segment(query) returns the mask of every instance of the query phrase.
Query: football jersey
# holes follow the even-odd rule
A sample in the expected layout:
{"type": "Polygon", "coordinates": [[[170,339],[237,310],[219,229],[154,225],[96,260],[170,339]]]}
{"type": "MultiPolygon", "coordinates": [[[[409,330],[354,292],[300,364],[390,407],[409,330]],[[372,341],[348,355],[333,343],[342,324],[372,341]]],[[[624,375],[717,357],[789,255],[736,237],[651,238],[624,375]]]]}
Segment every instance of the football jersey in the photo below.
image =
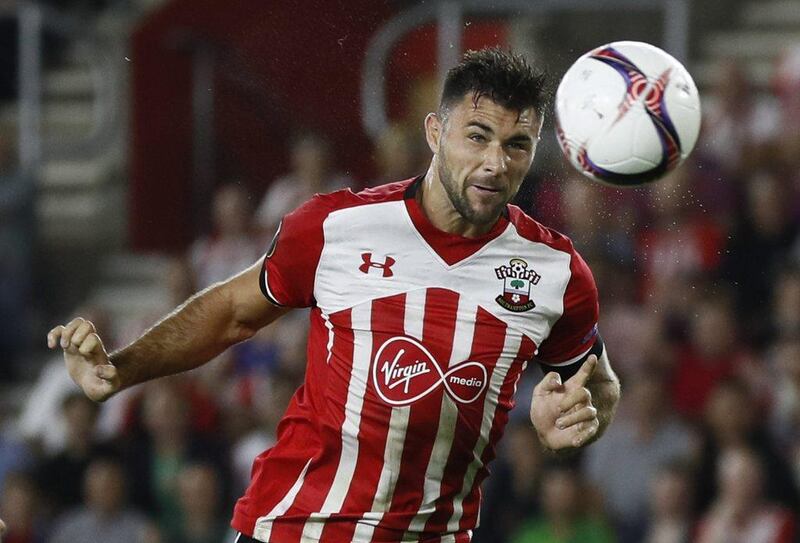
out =
{"type": "Polygon", "coordinates": [[[589,269],[566,237],[539,224],[510,204],[490,232],[472,239],[440,231],[428,221],[415,197],[421,177],[355,193],[346,190],[315,197],[285,217],[265,259],[260,288],[275,305],[311,308],[305,381],[291,401],[278,428],[276,444],[254,460],[251,485],[235,507],[233,528],[263,542],[291,543],[302,541],[360,542],[419,541],[467,542],[478,522],[480,489],[513,406],[516,386],[529,361],[536,359],[557,368],[582,360],[597,341],[598,294],[589,269]]]}

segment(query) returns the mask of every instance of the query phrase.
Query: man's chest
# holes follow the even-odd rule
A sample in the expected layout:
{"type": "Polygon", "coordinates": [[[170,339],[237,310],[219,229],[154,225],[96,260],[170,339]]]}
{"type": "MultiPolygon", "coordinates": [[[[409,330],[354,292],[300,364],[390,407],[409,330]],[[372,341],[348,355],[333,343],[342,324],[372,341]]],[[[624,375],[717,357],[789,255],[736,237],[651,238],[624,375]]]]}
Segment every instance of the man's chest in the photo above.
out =
{"type": "Polygon", "coordinates": [[[315,276],[314,297],[321,310],[328,315],[377,300],[392,299],[391,309],[401,314],[413,314],[436,321],[446,322],[445,315],[455,306],[455,322],[474,322],[479,310],[496,321],[496,326],[513,328],[538,344],[545,338],[564,310],[564,293],[569,280],[570,255],[520,237],[510,225],[504,232],[462,259],[450,262],[419,233],[397,206],[374,206],[369,213],[351,213],[333,217],[325,224],[325,243],[315,276]],[[414,296],[397,297],[409,293],[418,293],[414,296]]]}

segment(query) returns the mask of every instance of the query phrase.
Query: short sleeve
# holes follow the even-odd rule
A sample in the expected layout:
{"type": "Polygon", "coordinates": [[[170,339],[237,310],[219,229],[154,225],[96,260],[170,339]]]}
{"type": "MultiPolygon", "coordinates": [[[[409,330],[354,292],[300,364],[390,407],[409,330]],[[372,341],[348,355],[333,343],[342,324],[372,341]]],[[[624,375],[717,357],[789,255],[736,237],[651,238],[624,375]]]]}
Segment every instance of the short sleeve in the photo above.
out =
{"type": "Polygon", "coordinates": [[[292,307],[310,307],[314,305],[314,285],[316,272],[324,242],[323,224],[331,209],[324,197],[317,195],[283,218],[265,256],[260,282],[262,291],[269,301],[277,305],[292,307]]]}
{"type": "Polygon", "coordinates": [[[570,276],[564,296],[564,309],[562,315],[556,322],[549,335],[540,345],[536,356],[538,361],[549,366],[565,366],[579,361],[588,354],[599,339],[597,323],[599,314],[598,294],[594,279],[588,266],[577,252],[573,252],[570,264],[570,276]]]}

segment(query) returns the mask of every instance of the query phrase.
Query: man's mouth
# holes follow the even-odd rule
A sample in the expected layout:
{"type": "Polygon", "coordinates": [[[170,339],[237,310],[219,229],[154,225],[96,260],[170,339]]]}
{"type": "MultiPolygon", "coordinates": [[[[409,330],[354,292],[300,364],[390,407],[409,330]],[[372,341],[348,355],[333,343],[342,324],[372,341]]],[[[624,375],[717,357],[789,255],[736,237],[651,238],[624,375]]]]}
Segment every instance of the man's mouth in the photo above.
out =
{"type": "Polygon", "coordinates": [[[499,193],[501,189],[485,185],[477,184],[473,184],[472,187],[473,187],[482,193],[488,194],[492,194],[499,193]]]}

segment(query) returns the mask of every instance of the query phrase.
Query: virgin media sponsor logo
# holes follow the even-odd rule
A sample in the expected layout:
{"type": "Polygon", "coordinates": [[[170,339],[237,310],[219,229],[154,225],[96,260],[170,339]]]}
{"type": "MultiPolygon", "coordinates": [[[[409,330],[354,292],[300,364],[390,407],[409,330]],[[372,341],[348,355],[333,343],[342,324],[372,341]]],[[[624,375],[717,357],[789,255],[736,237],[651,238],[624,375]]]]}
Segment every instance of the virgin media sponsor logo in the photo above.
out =
{"type": "Polygon", "coordinates": [[[470,403],[476,400],[487,387],[487,370],[481,363],[473,361],[462,362],[444,371],[425,346],[412,338],[404,337],[395,337],[386,341],[378,350],[372,365],[372,380],[377,393],[388,404],[398,406],[411,404],[433,392],[441,385],[452,399],[459,403],[470,403]]]}

